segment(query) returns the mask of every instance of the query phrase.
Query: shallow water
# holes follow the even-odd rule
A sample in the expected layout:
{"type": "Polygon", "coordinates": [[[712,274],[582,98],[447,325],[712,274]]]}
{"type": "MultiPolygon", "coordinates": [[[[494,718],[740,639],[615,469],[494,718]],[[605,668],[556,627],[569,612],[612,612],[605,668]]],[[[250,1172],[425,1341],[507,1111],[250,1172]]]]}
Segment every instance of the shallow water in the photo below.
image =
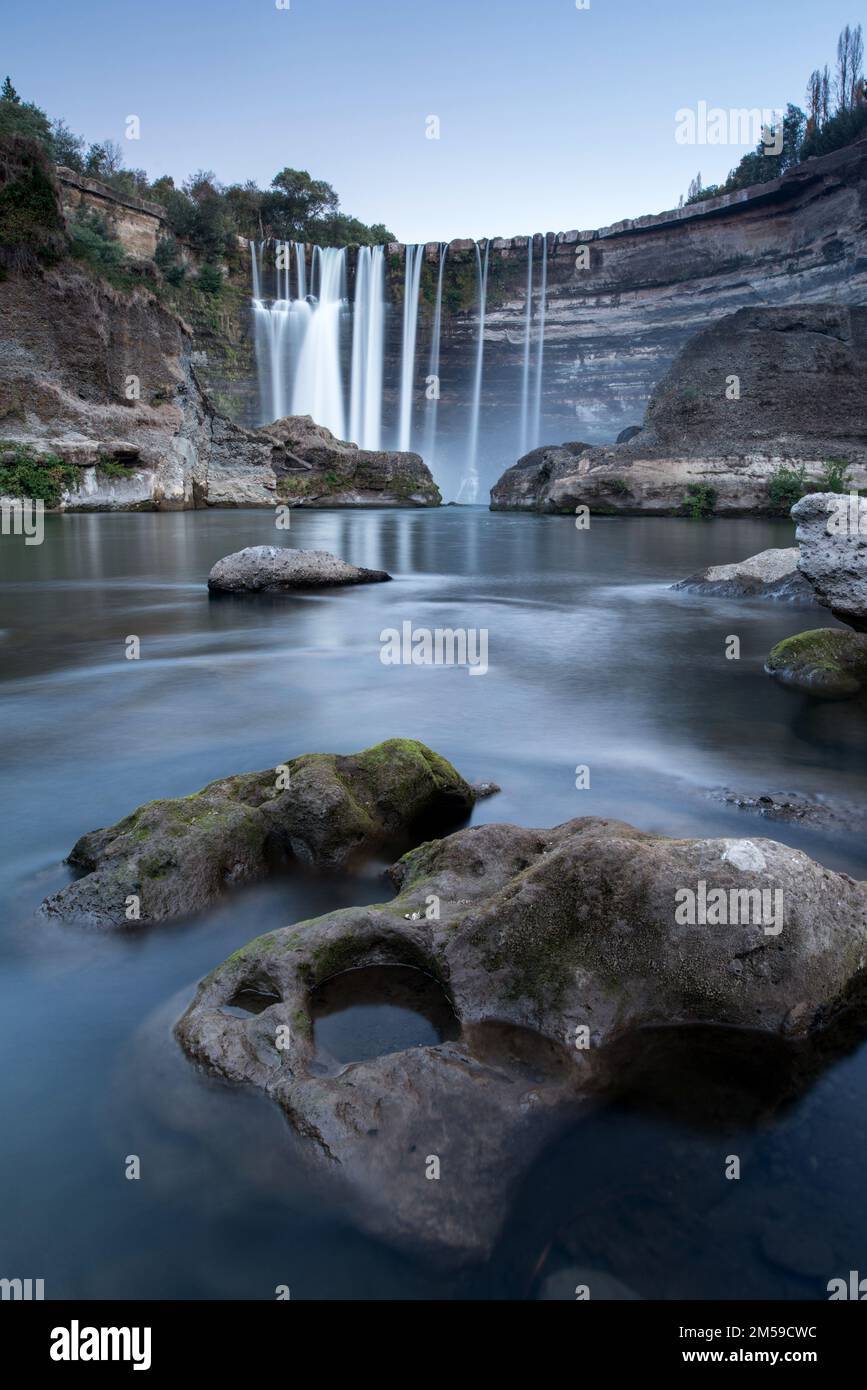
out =
{"type": "Polygon", "coordinates": [[[789,522],[598,519],[580,533],[569,518],[516,516],[453,508],[432,512],[293,513],[291,533],[275,532],[270,513],[241,511],[48,517],[41,548],[7,536],[0,542],[5,910],[0,928],[0,1033],[2,1037],[0,1179],[7,1197],[0,1238],[0,1276],[45,1277],[47,1297],[270,1297],[281,1282],[297,1297],[533,1296],[541,1272],[565,1263],[608,1270],[644,1296],[824,1297],[827,1278],[865,1265],[866,1052],[858,1046],[783,1108],[729,1105],[730,1125],[709,1124],[701,1105],[707,1076],[664,1050],[638,1088],[587,1119],[540,1160],[521,1184],[497,1255],[487,1268],[445,1276],[364,1236],[309,1167],[278,1111],[260,1098],[206,1079],[181,1056],[170,1031],[202,976],[253,935],[332,908],[389,897],[376,863],[353,878],[301,874],[233,894],[216,910],[188,923],[103,937],[33,922],[34,907],[69,877],[62,861],[78,836],[153,797],[187,793],[226,773],[274,765],[304,751],[360,749],[391,735],[419,737],[451,759],[470,780],[496,780],[503,792],[477,806],[473,818],[547,826],[580,814],[610,814],[667,834],[771,835],[857,877],[867,877],[867,845],[854,833],[761,820],[711,798],[709,788],[862,798],[867,754],[856,707],[815,702],[777,687],[761,670],[768,649],[783,636],[829,620],[787,605],[711,601],[669,591],[667,584],[699,568],[793,542],[789,522]],[[292,598],[210,600],[203,582],[213,561],[232,550],[266,542],[334,550],[356,563],[391,571],[394,583],[292,598]],[[482,678],[456,668],[382,665],[379,633],[408,619],[417,627],[487,628],[490,670],[482,678]],[[725,1158],[742,1155],[742,1181],[724,1180],[725,1158]],[[141,660],[124,659],[127,636],[141,637],[141,660]],[[123,1177],[129,1154],[141,1157],[141,1180],[123,1177]],[[591,788],[576,790],[575,767],[589,764],[591,788]],[[741,660],[726,660],[726,637],[740,637],[741,660]]]}

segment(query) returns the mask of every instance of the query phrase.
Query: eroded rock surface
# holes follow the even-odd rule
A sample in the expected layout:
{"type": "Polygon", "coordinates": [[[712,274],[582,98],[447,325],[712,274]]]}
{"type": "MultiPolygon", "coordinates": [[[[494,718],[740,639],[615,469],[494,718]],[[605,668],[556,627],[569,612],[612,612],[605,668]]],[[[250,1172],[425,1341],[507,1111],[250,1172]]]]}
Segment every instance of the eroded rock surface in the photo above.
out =
{"type": "Polygon", "coordinates": [[[394,739],[355,755],[305,754],[277,767],[218,780],[191,796],[148,802],[114,825],[85,834],[72,849],[68,861],[84,875],[43,902],[42,913],[81,925],[108,928],[166,921],[201,910],[219,898],[227,887],[264,876],[272,862],[288,857],[316,865],[343,865],[353,856],[429,831],[430,824],[453,825],[468,814],[478,794],[445,759],[417,741],[394,739]],[[129,898],[138,899],[138,916],[128,917],[129,898]]]}
{"type": "Polygon", "coordinates": [[[254,546],[228,555],[214,564],[208,579],[209,590],[221,592],[277,592],[320,587],[329,587],[386,581],[392,578],[387,572],[355,566],[328,552],[269,546],[254,546]]]}
{"type": "Polygon", "coordinates": [[[792,508],[792,517],[797,523],[796,535],[800,546],[799,570],[814,590],[818,602],[832,611],[835,617],[861,632],[867,632],[867,498],[829,493],[816,493],[803,498],[792,508]]]}
{"type": "Polygon", "coordinates": [[[817,864],[800,852],[766,839],[672,840],[611,820],[582,818],[546,831],[492,824],[463,830],[410,852],[390,871],[400,894],[390,903],[334,912],[251,941],[204,980],[176,1031],[187,1052],[215,1073],[263,1088],[310,1141],[310,1159],[326,1162],[360,1201],[359,1219],[390,1239],[457,1260],[489,1254],[507,1211],[509,1194],[536,1153],[585,1103],[617,1081],[622,1068],[607,1061],[608,1046],[657,1024],[723,1024],[786,1041],[818,1036],[867,962],[867,887],[817,864]],[[462,1029],[460,1039],[348,1064],[336,1076],[315,1074],[310,992],[331,976],[360,966],[410,965],[430,973],[448,993],[462,1029]],[[723,922],[684,912],[684,890],[698,903],[711,892],[723,893],[723,922]],[[245,1018],[225,1009],[249,990],[277,1001],[245,1018]],[[438,1159],[442,1181],[426,1177],[430,1157],[438,1159]]]}

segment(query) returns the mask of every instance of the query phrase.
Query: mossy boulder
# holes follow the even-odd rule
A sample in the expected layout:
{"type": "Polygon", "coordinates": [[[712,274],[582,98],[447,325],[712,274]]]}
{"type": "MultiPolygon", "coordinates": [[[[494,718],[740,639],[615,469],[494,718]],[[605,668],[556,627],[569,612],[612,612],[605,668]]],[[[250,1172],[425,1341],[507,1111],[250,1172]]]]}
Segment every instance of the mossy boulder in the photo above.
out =
{"type": "Polygon", "coordinates": [[[867,636],[842,628],[822,628],[809,630],[782,640],[770,652],[765,668],[768,673],[790,688],[828,699],[849,698],[859,693],[867,683],[867,636]]]}
{"type": "Polygon", "coordinates": [[[256,1085],[277,1102],[303,1137],[310,1161],[325,1164],[359,1199],[359,1218],[379,1236],[457,1260],[488,1256],[508,1213],[508,1197],[541,1147],[588,1101],[622,1083],[620,1043],[643,1040],[649,1028],[721,1024],[720,1045],[744,1032],[792,1052],[800,1077],[816,1073],[834,1051],[825,1024],[839,1016],[867,962],[867,888],[772,840],[674,840],[610,820],[585,817],[545,831],[489,823],[410,850],[390,871],[399,896],[379,905],[337,911],[257,938],[207,976],[176,1030],[189,1055],[223,1078],[256,1085]],[[348,1064],[326,1075],[317,1052],[310,993],[335,974],[370,966],[409,965],[428,972],[447,994],[460,1024],[460,1037],[348,1064]],[[696,909],[691,922],[677,912],[684,889],[701,899],[721,890],[728,908],[720,923],[696,909]],[[265,1009],[243,1016],[227,1007],[251,991],[274,999],[265,1009]],[[444,1182],[428,1180],[425,1156],[437,1155],[444,1182]]]}
{"type": "Polygon", "coordinates": [[[291,858],[310,864],[339,866],[380,846],[402,846],[429,833],[432,827],[452,827],[468,814],[478,794],[445,759],[415,740],[393,739],[355,755],[305,754],[273,769],[221,778],[191,796],[148,802],[113,826],[87,833],[74,846],[67,861],[84,875],[42,903],[44,914],[97,927],[123,927],[170,920],[206,908],[230,886],[264,876],[270,865],[291,858]]]}

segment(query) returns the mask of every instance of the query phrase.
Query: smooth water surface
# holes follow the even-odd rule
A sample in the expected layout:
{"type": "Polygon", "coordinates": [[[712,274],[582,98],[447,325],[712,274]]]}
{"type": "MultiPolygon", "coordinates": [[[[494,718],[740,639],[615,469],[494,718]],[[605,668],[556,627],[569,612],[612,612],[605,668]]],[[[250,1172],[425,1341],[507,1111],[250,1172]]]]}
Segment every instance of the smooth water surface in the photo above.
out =
{"type": "MultiPolygon", "coordinates": [[[[707,564],[728,562],[794,539],[789,522],[598,519],[583,533],[567,518],[491,514],[479,508],[434,511],[293,513],[291,533],[276,531],[267,511],[49,516],[41,548],[7,536],[0,540],[4,850],[0,936],[0,1178],[6,1198],[0,1233],[0,1276],[45,1278],[47,1297],[273,1297],[276,1284],[289,1284],[293,1298],[533,1296],[541,1272],[565,1263],[608,1270],[646,1297],[824,1297],[827,1278],[864,1265],[867,1236],[863,1175],[867,1153],[867,1067],[858,1046],[784,1108],[726,1105],[727,1126],[708,1122],[689,1048],[650,1056],[642,1083],[556,1144],[519,1186],[497,1255],[486,1268],[444,1275],[361,1234],[313,1169],[278,1111],[261,1097],[207,1079],[182,1056],[170,1032],[202,976],[255,934],[341,906],[390,897],[377,863],[356,877],[299,874],[237,892],[204,916],[181,924],[101,936],[34,921],[34,908],[70,876],[62,861],[81,832],[113,822],[146,799],[189,793],[223,774],[275,765],[305,751],[355,751],[392,735],[418,737],[452,760],[468,779],[498,781],[503,792],[479,804],[473,818],[547,826],[578,815],[609,814],[667,834],[769,835],[800,847],[831,867],[867,878],[867,847],[856,833],[760,820],[711,796],[714,787],[752,793],[790,790],[857,803],[863,796],[866,740],[856,706],[815,702],[777,687],[762,671],[765,654],[779,638],[830,619],[786,605],[712,601],[669,591],[669,583],[707,564]],[[304,596],[210,599],[204,583],[212,563],[228,552],[262,542],[321,548],[393,574],[395,582],[304,596]],[[482,677],[454,667],[384,666],[379,634],[407,620],[416,628],[487,628],[489,671],[482,677]],[[726,1155],[742,1156],[742,1181],[724,1180],[726,1155]],[[141,1180],[124,1178],[127,1155],[140,1156],[141,1180]],[[726,637],[740,636],[741,660],[726,660],[726,637]],[[125,659],[128,636],[141,638],[141,660],[125,659]],[[590,789],[575,789],[579,765],[590,767],[590,789]]],[[[749,1067],[738,1070],[735,1091],[749,1089],[749,1067]]]]}

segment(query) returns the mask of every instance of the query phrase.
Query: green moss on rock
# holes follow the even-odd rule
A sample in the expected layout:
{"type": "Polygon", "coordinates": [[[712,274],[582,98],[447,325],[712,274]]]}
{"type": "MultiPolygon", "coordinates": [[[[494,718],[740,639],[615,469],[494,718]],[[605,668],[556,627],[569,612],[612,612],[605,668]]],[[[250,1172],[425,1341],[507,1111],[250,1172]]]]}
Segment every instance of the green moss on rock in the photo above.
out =
{"type": "Polygon", "coordinates": [[[788,687],[826,698],[848,698],[859,693],[867,681],[867,636],[842,628],[824,628],[805,631],[783,640],[772,649],[767,660],[766,671],[788,687]]]}

